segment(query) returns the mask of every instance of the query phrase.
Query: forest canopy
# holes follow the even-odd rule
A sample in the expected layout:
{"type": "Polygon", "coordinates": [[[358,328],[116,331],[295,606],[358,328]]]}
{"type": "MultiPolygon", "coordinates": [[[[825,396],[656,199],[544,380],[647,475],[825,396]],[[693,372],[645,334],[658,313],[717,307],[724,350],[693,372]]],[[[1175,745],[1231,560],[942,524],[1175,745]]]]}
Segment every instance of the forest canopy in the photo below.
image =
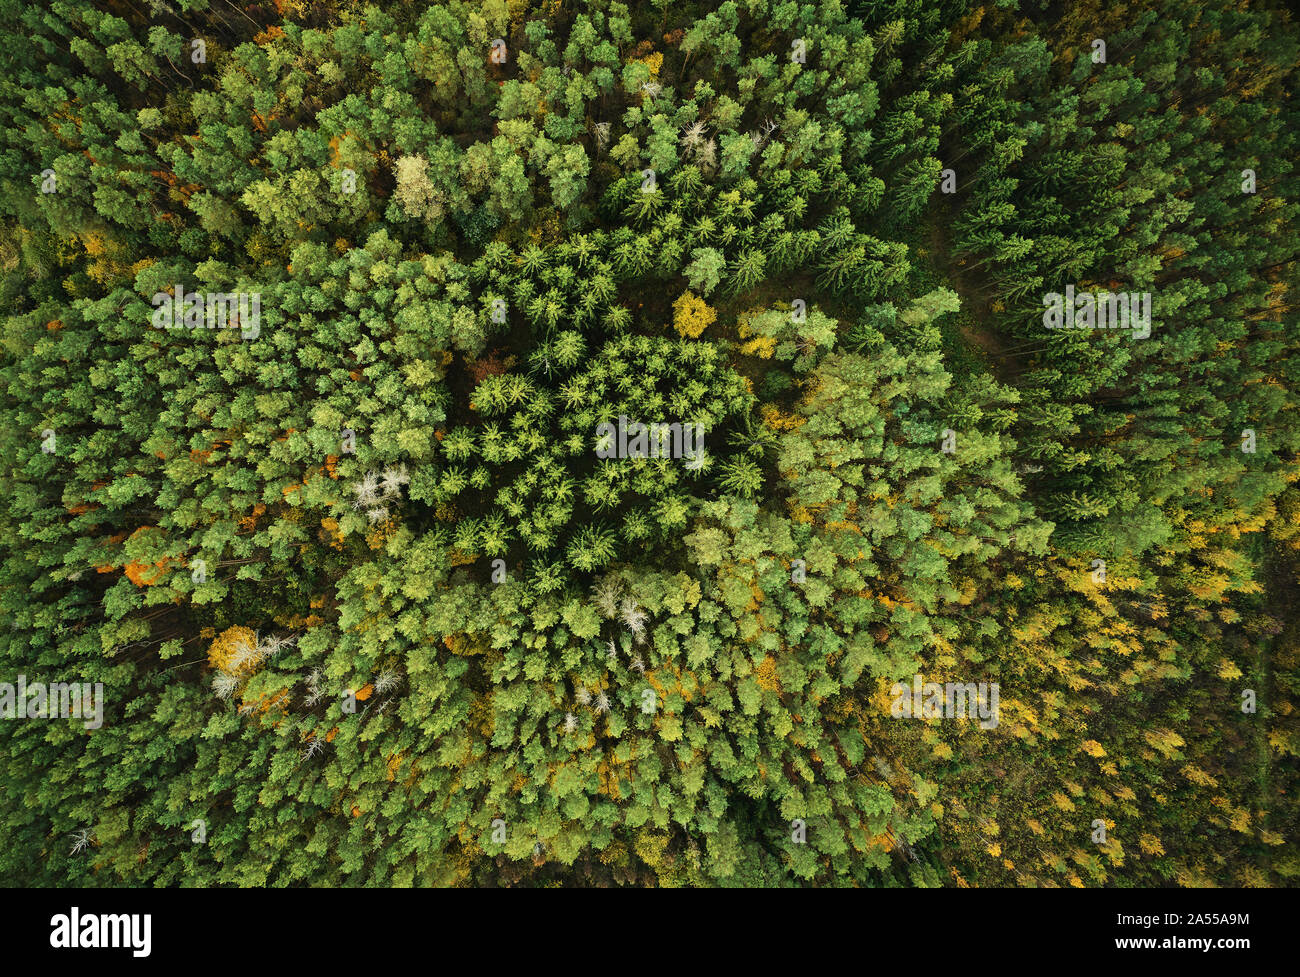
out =
{"type": "Polygon", "coordinates": [[[0,87],[0,882],[49,886],[1292,886],[1299,876],[1300,620],[1297,233],[1300,29],[1273,0],[728,1],[689,3],[349,0],[0,0],[8,68],[0,87]]]}

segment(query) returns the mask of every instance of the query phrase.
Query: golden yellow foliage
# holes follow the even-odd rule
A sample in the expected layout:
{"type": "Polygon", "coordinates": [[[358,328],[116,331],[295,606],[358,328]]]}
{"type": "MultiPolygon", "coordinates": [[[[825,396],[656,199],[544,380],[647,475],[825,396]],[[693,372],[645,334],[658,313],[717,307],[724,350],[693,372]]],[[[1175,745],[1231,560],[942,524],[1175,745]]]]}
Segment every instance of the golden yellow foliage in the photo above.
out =
{"type": "Polygon", "coordinates": [[[339,529],[339,525],[337,520],[331,517],[326,517],[321,520],[321,526],[332,538],[330,544],[332,548],[342,550],[343,537],[339,529]]]}
{"type": "Polygon", "coordinates": [[[1164,854],[1164,850],[1158,838],[1148,833],[1140,836],[1138,842],[1140,850],[1146,854],[1153,855],[1159,855],[1164,854]]]}
{"type": "Polygon", "coordinates": [[[660,52],[653,52],[647,56],[636,60],[646,65],[652,78],[657,77],[662,66],[664,55],[660,52]]]}
{"type": "Polygon", "coordinates": [[[209,648],[208,659],[213,668],[235,675],[251,673],[255,668],[255,660],[249,652],[256,648],[256,634],[249,628],[239,625],[228,628],[220,634],[209,648]]]}
{"type": "Polygon", "coordinates": [[[400,751],[390,757],[387,764],[387,779],[391,781],[395,780],[396,774],[400,768],[403,761],[403,753],[400,751]]]}
{"type": "Polygon", "coordinates": [[[759,336],[739,346],[739,352],[743,355],[756,356],[763,359],[770,359],[774,354],[776,343],[775,338],[759,336]]]}
{"type": "Polygon", "coordinates": [[[796,429],[806,423],[806,418],[790,414],[785,414],[775,405],[767,404],[762,407],[761,414],[764,425],[772,430],[783,431],[788,431],[796,429]]]}
{"type": "Polygon", "coordinates": [[[1052,795],[1052,799],[1056,806],[1062,810],[1067,812],[1071,812],[1076,808],[1071,800],[1062,793],[1058,791],[1052,795]]]}
{"type": "Polygon", "coordinates": [[[674,303],[674,328],[682,337],[698,338],[704,330],[716,320],[716,311],[701,299],[688,290],[681,295],[674,303]]]}
{"type": "Polygon", "coordinates": [[[772,657],[768,656],[755,668],[755,679],[760,688],[777,693],[781,692],[779,679],[776,673],[776,663],[772,657]]]}

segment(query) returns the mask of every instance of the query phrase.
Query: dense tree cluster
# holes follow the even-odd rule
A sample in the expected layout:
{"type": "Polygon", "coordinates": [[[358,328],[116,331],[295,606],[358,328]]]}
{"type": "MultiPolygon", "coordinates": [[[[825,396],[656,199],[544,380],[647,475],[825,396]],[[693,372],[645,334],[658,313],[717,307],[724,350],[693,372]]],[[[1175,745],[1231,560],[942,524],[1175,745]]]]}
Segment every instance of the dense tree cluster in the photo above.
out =
{"type": "Polygon", "coordinates": [[[100,683],[103,720],[0,718],[0,878],[11,883],[105,885],[1295,885],[1300,696],[1300,531],[1297,283],[1300,30],[1278,2],[1160,0],[1151,8],[1086,0],[545,2],[0,0],[11,68],[0,77],[0,681],[100,683]],[[1044,328],[1044,296],[1066,290],[1150,294],[1151,334],[1044,328]],[[996,686],[997,719],[897,717],[894,689],[914,681],[996,686]]]}

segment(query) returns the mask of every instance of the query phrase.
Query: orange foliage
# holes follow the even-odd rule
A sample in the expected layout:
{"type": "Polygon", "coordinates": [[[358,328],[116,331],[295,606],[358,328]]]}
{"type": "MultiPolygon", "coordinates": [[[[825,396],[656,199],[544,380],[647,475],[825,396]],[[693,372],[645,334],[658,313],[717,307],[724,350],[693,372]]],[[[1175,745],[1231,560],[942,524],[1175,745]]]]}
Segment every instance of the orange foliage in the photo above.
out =
{"type": "Polygon", "coordinates": [[[242,700],[245,705],[253,705],[260,715],[264,715],[270,710],[278,705],[282,707],[288,704],[289,691],[285,687],[273,694],[260,696],[251,703],[246,697],[242,700]]]}
{"type": "Polygon", "coordinates": [[[239,523],[242,530],[252,533],[255,530],[258,517],[266,511],[265,505],[261,503],[257,503],[249,516],[240,518],[239,523]]]}
{"type": "Polygon", "coordinates": [[[149,586],[156,583],[162,578],[167,564],[171,562],[171,558],[165,557],[153,564],[147,564],[134,561],[125,565],[124,570],[128,579],[138,587],[149,586]],[[151,565],[156,570],[151,575],[147,571],[151,565]]]}

